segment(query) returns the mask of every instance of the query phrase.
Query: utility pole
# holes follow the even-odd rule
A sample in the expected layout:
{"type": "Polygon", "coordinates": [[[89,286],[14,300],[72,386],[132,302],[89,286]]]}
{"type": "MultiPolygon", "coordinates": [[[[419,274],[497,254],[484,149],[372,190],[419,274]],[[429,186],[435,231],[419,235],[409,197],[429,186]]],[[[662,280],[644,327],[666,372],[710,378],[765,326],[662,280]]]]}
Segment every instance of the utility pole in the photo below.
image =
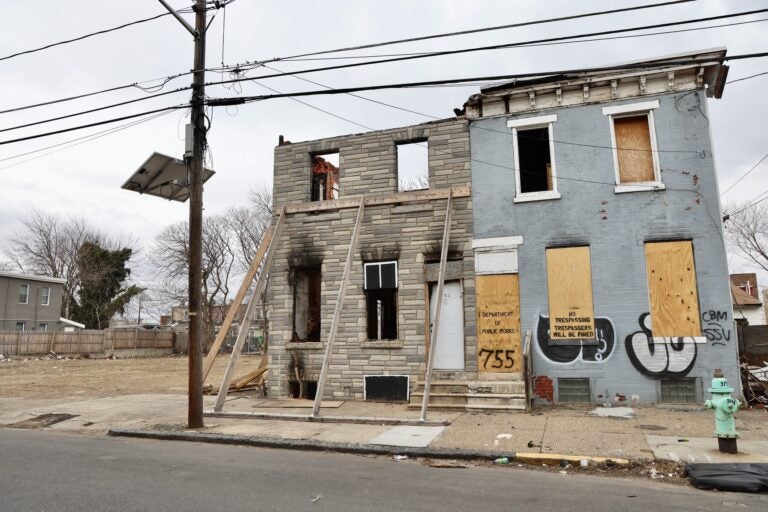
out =
{"type": "Polygon", "coordinates": [[[188,428],[203,428],[202,363],[202,302],[201,297],[202,273],[201,269],[202,251],[201,243],[202,233],[203,188],[202,184],[203,168],[203,157],[206,144],[204,107],[205,93],[205,52],[206,0],[195,0],[195,28],[191,27],[165,0],[158,0],[192,34],[195,43],[194,52],[193,77],[191,105],[191,120],[193,127],[193,150],[191,159],[188,159],[188,185],[190,194],[189,219],[189,279],[188,286],[189,312],[188,357],[189,388],[188,399],[188,428]]]}

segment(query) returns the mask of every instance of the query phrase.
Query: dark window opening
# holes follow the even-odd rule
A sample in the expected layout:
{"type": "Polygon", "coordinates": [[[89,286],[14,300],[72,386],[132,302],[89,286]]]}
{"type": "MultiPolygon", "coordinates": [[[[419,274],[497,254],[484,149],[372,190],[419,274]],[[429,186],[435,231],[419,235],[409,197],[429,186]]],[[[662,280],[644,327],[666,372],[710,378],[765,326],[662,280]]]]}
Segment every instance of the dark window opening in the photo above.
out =
{"type": "Polygon", "coordinates": [[[397,262],[382,262],[380,263],[366,263],[364,267],[365,273],[365,283],[367,330],[367,336],[369,340],[390,340],[397,339],[397,262]]]}
{"type": "Polygon", "coordinates": [[[520,184],[520,193],[540,192],[553,190],[549,136],[549,131],[548,127],[516,131],[517,137],[520,184]]]}
{"type": "Polygon", "coordinates": [[[339,198],[339,152],[329,154],[319,155],[312,156],[311,191],[311,201],[315,201],[334,200],[339,198]]]}
{"type": "Polygon", "coordinates": [[[365,401],[395,401],[404,402],[408,400],[408,376],[365,376],[365,401]]]}
{"type": "Polygon", "coordinates": [[[317,381],[305,381],[301,383],[295,381],[289,381],[289,396],[295,399],[302,398],[314,400],[317,392],[317,381]],[[302,391],[303,391],[304,396],[300,396],[302,391]]]}
{"type": "Polygon", "coordinates": [[[292,341],[320,341],[321,319],[321,271],[319,267],[293,269],[293,330],[292,341]]]}
{"type": "Polygon", "coordinates": [[[416,141],[397,145],[397,160],[398,192],[429,189],[428,154],[428,142],[426,141],[416,141]]]}

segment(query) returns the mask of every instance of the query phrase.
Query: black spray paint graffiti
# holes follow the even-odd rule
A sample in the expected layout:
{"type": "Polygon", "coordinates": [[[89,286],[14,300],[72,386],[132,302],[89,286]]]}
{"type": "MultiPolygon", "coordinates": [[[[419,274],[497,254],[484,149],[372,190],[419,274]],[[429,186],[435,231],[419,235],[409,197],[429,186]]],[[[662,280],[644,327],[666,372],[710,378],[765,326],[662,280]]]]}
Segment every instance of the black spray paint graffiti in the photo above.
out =
{"type": "Polygon", "coordinates": [[[702,313],[703,333],[712,346],[719,345],[724,345],[731,340],[731,333],[730,324],[728,321],[728,311],[722,311],[710,310],[702,313]]]}
{"type": "Polygon", "coordinates": [[[597,345],[551,345],[549,334],[550,322],[547,316],[539,315],[536,331],[536,336],[539,348],[542,354],[552,362],[561,363],[573,363],[578,361],[593,362],[603,362],[612,354],[615,344],[615,332],[613,324],[608,317],[595,317],[595,329],[598,340],[597,345]]]}
{"type": "Polygon", "coordinates": [[[626,350],[630,360],[636,369],[641,373],[651,378],[674,377],[686,376],[695,363],[697,355],[697,346],[693,337],[671,337],[661,338],[652,336],[649,313],[644,313],[639,316],[638,322],[641,330],[628,335],[625,340],[626,350]]]}

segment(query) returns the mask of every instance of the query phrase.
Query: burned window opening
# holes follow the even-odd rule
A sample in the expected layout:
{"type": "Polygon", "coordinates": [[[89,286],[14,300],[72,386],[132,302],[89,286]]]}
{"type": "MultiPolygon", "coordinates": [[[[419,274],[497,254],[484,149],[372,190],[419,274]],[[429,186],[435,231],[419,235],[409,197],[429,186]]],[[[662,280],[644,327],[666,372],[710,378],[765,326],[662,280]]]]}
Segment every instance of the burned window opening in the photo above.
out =
{"type": "Polygon", "coordinates": [[[291,380],[289,383],[289,395],[291,398],[298,399],[302,398],[312,400],[314,400],[317,392],[317,381],[306,381],[302,382],[291,380]],[[303,396],[301,395],[303,390],[303,396]]]}
{"type": "Polygon", "coordinates": [[[366,300],[367,335],[369,340],[392,340],[397,339],[397,262],[380,262],[376,263],[365,263],[364,268],[364,284],[366,300]]]}
{"type": "Polygon", "coordinates": [[[426,139],[413,141],[405,143],[397,144],[396,148],[397,152],[397,165],[398,187],[399,192],[419,190],[425,190],[429,188],[428,149],[428,143],[426,139]]]}
{"type": "Polygon", "coordinates": [[[292,272],[293,292],[293,328],[292,341],[320,341],[321,321],[321,270],[319,266],[309,268],[294,268],[292,272]]]}
{"type": "Polygon", "coordinates": [[[339,182],[340,178],[339,167],[339,152],[312,156],[311,189],[311,201],[315,201],[334,200],[339,198],[339,182]]]}
{"type": "Polygon", "coordinates": [[[552,168],[552,160],[550,150],[549,131],[548,127],[529,129],[518,129],[517,139],[520,180],[520,193],[540,192],[553,190],[552,168]]]}

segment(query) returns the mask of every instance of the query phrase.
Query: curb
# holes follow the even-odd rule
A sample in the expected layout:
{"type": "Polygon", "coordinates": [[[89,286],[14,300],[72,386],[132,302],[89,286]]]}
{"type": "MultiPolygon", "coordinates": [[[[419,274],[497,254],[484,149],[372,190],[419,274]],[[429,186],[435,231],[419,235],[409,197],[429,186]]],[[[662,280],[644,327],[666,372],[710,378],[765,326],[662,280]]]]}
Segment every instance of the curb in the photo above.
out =
{"type": "Polygon", "coordinates": [[[222,444],[251,446],[269,448],[346,453],[362,455],[406,455],[410,457],[423,457],[439,459],[484,460],[489,461],[505,457],[514,462],[538,465],[548,463],[555,465],[563,461],[578,464],[585,459],[595,464],[629,465],[630,461],[626,459],[569,455],[553,453],[522,453],[444,448],[414,447],[347,443],[313,440],[276,438],[181,431],[175,432],[152,430],[111,429],[106,432],[109,436],[222,444]]]}
{"type": "Polygon", "coordinates": [[[224,434],[189,432],[175,432],[150,430],[111,429],[106,432],[109,436],[210,443],[312,451],[321,451],[356,454],[385,455],[407,455],[411,457],[425,457],[439,459],[456,459],[469,460],[476,459],[493,460],[500,457],[507,457],[510,461],[515,460],[515,453],[509,452],[439,448],[405,447],[399,446],[362,444],[296,439],[288,439],[269,437],[253,437],[224,434]]]}

